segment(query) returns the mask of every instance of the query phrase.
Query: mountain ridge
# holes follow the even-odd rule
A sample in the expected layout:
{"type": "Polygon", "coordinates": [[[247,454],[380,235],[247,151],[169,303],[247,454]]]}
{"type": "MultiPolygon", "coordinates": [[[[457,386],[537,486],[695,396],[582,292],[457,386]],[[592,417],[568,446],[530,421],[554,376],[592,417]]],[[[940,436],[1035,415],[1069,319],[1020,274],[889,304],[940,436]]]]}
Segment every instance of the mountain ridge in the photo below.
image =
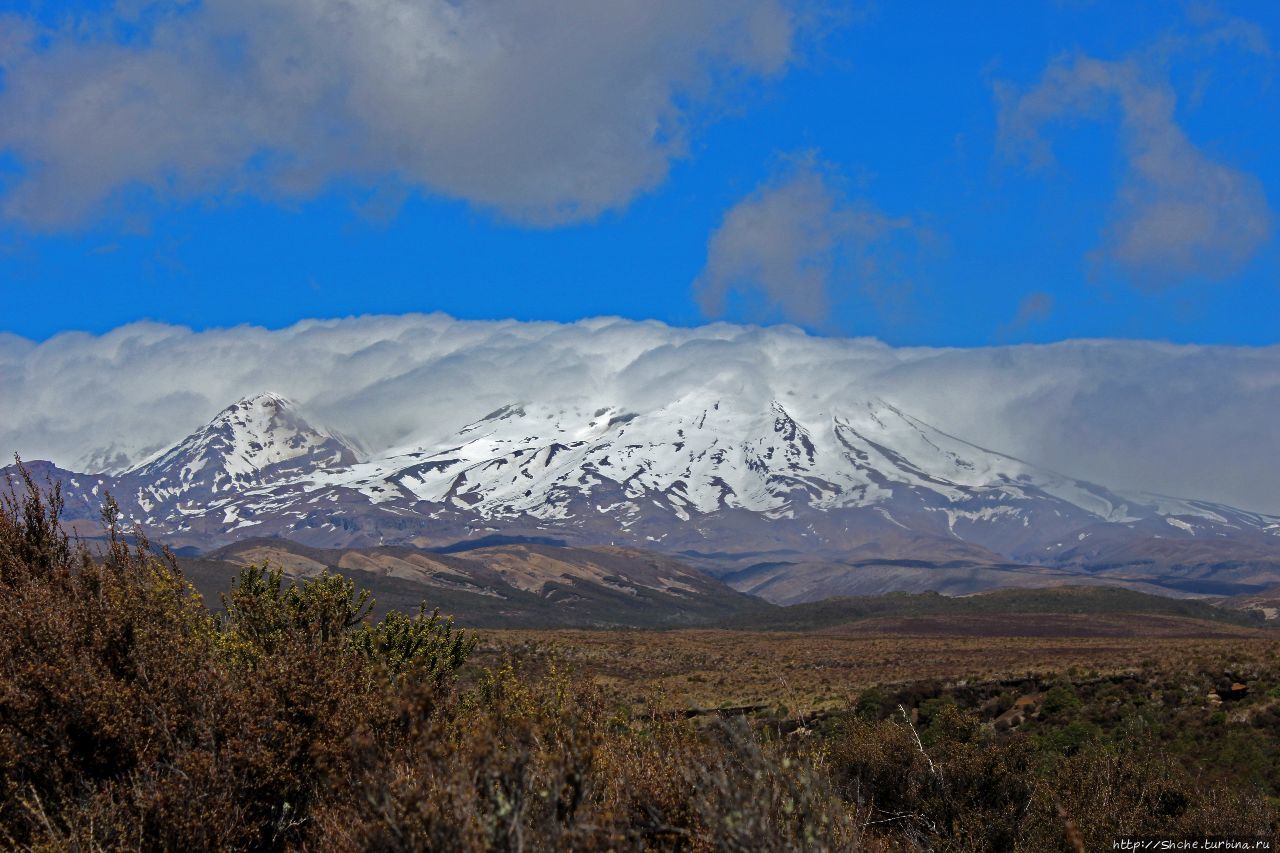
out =
{"type": "Polygon", "coordinates": [[[187,437],[119,475],[84,475],[47,466],[65,482],[73,511],[85,517],[108,490],[119,500],[125,518],[182,545],[207,550],[250,537],[281,537],[317,547],[444,547],[487,537],[554,538],[574,546],[626,545],[669,554],[721,551],[722,558],[692,560],[699,569],[758,593],[774,589],[777,600],[798,601],[820,594],[850,594],[875,588],[967,590],[1037,575],[1075,574],[1099,582],[1161,588],[1181,594],[1245,593],[1280,580],[1280,519],[1211,502],[1122,493],[1045,469],[949,434],[875,396],[830,407],[760,393],[685,392],[648,412],[610,405],[511,402],[444,435],[424,438],[364,459],[352,441],[312,424],[283,396],[269,392],[242,398],[187,437]]]}

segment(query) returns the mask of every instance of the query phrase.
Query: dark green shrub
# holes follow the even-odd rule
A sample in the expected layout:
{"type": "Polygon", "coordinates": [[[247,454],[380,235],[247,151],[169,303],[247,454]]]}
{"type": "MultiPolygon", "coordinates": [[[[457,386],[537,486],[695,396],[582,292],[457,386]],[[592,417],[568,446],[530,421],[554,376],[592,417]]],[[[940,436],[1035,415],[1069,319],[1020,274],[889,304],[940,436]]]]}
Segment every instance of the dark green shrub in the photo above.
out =
{"type": "Polygon", "coordinates": [[[1067,717],[1080,709],[1082,703],[1076,692],[1072,687],[1065,685],[1058,685],[1045,692],[1040,708],[1042,715],[1050,719],[1057,719],[1067,717]]]}

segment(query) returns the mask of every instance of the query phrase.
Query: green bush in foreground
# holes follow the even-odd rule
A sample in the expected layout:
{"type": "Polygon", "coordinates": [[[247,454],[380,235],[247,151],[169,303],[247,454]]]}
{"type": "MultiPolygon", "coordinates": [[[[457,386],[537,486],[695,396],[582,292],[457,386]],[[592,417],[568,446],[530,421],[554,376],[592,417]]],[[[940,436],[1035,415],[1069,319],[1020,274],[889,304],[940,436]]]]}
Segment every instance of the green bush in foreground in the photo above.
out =
{"type": "Polygon", "coordinates": [[[110,501],[106,509],[107,547],[99,556],[66,540],[57,486],[42,490],[27,477],[0,505],[0,845],[31,849],[471,850],[646,849],[713,850],[866,849],[1045,850],[1103,847],[1116,832],[1270,834],[1275,815],[1253,791],[1203,785],[1149,746],[1102,747],[1083,728],[1067,753],[1048,758],[1025,738],[998,745],[976,720],[946,701],[929,704],[921,733],[902,715],[876,720],[868,708],[824,736],[783,736],[754,731],[739,719],[702,726],[661,714],[634,719],[601,691],[554,670],[529,678],[511,664],[480,671],[466,663],[475,639],[435,613],[395,614],[371,622],[368,596],[337,575],[288,582],[278,570],[249,567],[233,581],[217,618],[206,609],[170,560],[122,536],[110,501]]]}
{"type": "Polygon", "coordinates": [[[451,620],[442,619],[437,610],[428,615],[424,607],[413,617],[393,611],[373,625],[367,620],[373,604],[368,591],[359,591],[349,579],[325,572],[300,584],[291,581],[286,587],[282,570],[253,566],[244,568],[231,582],[231,592],[222,596],[224,615],[217,620],[220,644],[226,654],[239,665],[251,668],[263,657],[296,646],[332,646],[338,651],[357,654],[368,662],[382,667],[394,679],[406,674],[418,679],[442,685],[465,661],[475,645],[475,638],[454,629],[451,620]]]}

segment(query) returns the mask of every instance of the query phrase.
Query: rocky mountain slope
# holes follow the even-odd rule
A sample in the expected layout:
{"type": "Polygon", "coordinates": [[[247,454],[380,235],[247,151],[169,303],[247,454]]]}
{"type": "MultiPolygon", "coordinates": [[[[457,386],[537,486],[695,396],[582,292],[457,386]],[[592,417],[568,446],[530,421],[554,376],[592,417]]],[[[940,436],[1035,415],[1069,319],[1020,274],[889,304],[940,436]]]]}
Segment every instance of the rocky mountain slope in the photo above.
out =
{"type": "Polygon", "coordinates": [[[363,460],[352,442],[308,423],[291,403],[272,393],[241,400],[173,447],[119,475],[88,475],[43,468],[64,481],[72,511],[87,519],[107,490],[117,498],[127,518],[178,545],[205,551],[251,537],[280,537],[317,548],[400,546],[436,548],[495,537],[581,546],[620,545],[673,554],[739,588],[782,602],[895,589],[968,591],[999,586],[1051,585],[1081,579],[1177,593],[1231,595],[1263,588],[1280,580],[1280,519],[1207,502],[1122,493],[1043,469],[948,434],[879,399],[851,400],[834,409],[794,394],[783,399],[710,390],[682,394],[652,411],[630,411],[609,405],[558,406],[516,401],[444,436],[429,436],[363,460]]]}
{"type": "Polygon", "coordinates": [[[213,606],[241,566],[268,564],[279,567],[291,578],[312,577],[326,571],[342,573],[373,592],[376,610],[414,611],[424,600],[472,626],[509,627],[545,627],[550,626],[675,628],[719,623],[734,618],[750,620],[774,609],[760,599],[742,593],[675,560],[654,553],[614,547],[578,548],[531,544],[485,546],[446,554],[399,546],[358,549],[318,549],[279,539],[248,539],[200,557],[182,559],[183,570],[213,606]]]}

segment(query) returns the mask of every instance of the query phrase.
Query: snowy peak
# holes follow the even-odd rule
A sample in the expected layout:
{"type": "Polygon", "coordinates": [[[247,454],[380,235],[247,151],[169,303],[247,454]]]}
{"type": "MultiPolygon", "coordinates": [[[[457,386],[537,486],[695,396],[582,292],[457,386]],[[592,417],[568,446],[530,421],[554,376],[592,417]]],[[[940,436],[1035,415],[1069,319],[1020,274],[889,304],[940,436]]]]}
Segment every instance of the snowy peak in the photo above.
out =
{"type": "Polygon", "coordinates": [[[897,514],[925,514],[932,524],[953,534],[956,520],[990,513],[993,505],[1032,501],[1052,504],[1059,516],[1113,520],[1124,512],[1123,501],[1103,489],[1062,477],[947,435],[880,400],[851,401],[836,411],[811,410],[789,400],[732,398],[705,391],[686,394],[664,406],[640,414],[611,405],[554,407],[524,403],[506,405],[437,442],[421,444],[346,471],[317,475],[315,485],[352,487],[377,503],[400,498],[464,510],[490,520],[521,516],[562,520],[588,513],[617,515],[625,528],[638,513],[651,513],[653,507],[681,521],[723,510],[746,510],[774,518],[873,507],[897,514]]]}
{"type": "Polygon", "coordinates": [[[243,399],[226,408],[206,425],[173,447],[129,472],[126,476],[139,482],[140,489],[161,500],[195,490],[207,490],[214,493],[236,490],[317,470],[338,468],[356,463],[356,454],[350,445],[340,437],[313,427],[298,413],[294,404],[279,394],[266,392],[243,399]]]}

